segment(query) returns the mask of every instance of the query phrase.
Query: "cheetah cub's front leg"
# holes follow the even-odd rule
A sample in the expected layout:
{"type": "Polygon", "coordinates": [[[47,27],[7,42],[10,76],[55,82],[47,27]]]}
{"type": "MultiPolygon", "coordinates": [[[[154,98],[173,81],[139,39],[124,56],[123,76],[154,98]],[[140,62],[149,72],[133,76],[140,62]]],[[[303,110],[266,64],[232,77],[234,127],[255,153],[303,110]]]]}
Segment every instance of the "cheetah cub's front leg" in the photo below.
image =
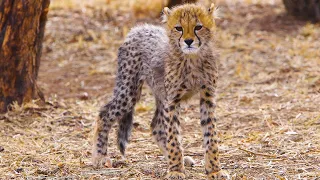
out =
{"type": "MultiPolygon", "coordinates": [[[[181,141],[180,134],[180,123],[178,115],[179,115],[178,109],[182,96],[185,92],[181,89],[176,92],[173,91],[169,92],[172,95],[168,96],[168,100],[165,106],[164,114],[165,118],[165,132],[167,136],[166,148],[167,150],[167,158],[169,167],[168,168],[168,173],[165,177],[165,179],[184,179],[185,177],[184,171],[185,172],[184,161],[181,144],[180,139],[181,141]],[[174,98],[169,98],[172,97],[174,98]]],[[[168,81],[168,78],[166,83],[171,83],[169,79],[168,81]]]]}
{"type": "Polygon", "coordinates": [[[214,116],[215,109],[214,92],[215,89],[214,86],[209,86],[203,85],[201,89],[200,96],[201,97],[200,102],[201,124],[203,135],[203,140],[205,151],[205,170],[208,179],[230,179],[228,173],[222,170],[220,164],[218,146],[218,139],[216,123],[216,119],[214,116]]]}
{"type": "MultiPolygon", "coordinates": [[[[161,100],[156,99],[156,103],[157,107],[151,124],[152,134],[155,141],[159,147],[164,156],[167,161],[168,155],[168,154],[166,146],[167,139],[165,126],[164,121],[165,121],[164,114],[164,109],[163,102],[159,101],[161,100]]],[[[195,162],[192,157],[186,156],[185,155],[183,159],[184,161],[184,165],[190,167],[194,166],[195,162]]],[[[177,112],[177,117],[179,117],[179,105],[178,103],[176,114],[177,112]]]]}
{"type": "Polygon", "coordinates": [[[180,123],[176,113],[174,112],[176,109],[176,104],[172,104],[165,109],[165,131],[167,135],[166,147],[167,151],[167,155],[168,165],[169,163],[168,171],[169,171],[165,177],[165,179],[184,179],[185,177],[185,173],[184,175],[185,169],[183,159],[182,149],[179,136],[180,132],[180,123]]]}

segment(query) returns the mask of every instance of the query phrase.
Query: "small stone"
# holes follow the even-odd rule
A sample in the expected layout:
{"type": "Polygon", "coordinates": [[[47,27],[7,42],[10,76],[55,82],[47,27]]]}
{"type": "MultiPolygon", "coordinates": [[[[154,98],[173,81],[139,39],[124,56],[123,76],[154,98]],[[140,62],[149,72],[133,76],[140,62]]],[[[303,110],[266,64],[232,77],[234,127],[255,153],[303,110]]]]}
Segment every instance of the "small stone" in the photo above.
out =
{"type": "Polygon", "coordinates": [[[0,147],[0,152],[3,152],[4,150],[4,149],[1,145],[0,147]]]}
{"type": "Polygon", "coordinates": [[[104,166],[108,168],[112,168],[112,160],[109,158],[107,158],[105,163],[104,166]]]}
{"type": "Polygon", "coordinates": [[[140,126],[140,124],[136,122],[133,123],[134,128],[138,128],[136,127],[140,126]]]}
{"type": "Polygon", "coordinates": [[[79,97],[81,100],[88,100],[89,98],[89,94],[86,92],[84,92],[80,94],[79,97]]]}
{"type": "Polygon", "coordinates": [[[23,172],[23,168],[18,168],[17,167],[16,172],[19,173],[23,172]]]}
{"type": "Polygon", "coordinates": [[[195,162],[193,158],[189,156],[185,156],[184,158],[184,162],[185,166],[192,167],[195,165],[195,162]]]}
{"type": "Polygon", "coordinates": [[[112,167],[115,168],[125,167],[128,166],[128,160],[124,158],[121,160],[119,160],[112,163],[112,167]]]}

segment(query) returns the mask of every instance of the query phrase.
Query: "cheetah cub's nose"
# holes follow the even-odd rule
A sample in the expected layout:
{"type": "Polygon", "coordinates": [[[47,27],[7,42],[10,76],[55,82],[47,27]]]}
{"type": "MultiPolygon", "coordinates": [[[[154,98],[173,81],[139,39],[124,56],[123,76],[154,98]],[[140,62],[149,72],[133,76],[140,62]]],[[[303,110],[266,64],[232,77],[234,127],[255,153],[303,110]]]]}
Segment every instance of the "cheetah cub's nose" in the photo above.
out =
{"type": "Polygon", "coordinates": [[[190,45],[195,41],[192,39],[187,39],[183,41],[189,46],[190,48],[190,45]]]}

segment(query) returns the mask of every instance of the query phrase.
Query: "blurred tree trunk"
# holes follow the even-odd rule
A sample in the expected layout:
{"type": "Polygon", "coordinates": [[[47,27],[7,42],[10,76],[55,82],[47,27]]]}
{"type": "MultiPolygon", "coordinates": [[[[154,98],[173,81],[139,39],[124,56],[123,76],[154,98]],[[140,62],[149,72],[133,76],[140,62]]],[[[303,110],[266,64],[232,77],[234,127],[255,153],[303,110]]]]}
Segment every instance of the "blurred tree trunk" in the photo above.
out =
{"type": "Polygon", "coordinates": [[[170,8],[177,5],[185,3],[194,3],[198,0],[169,0],[168,7],[170,8]]]}
{"type": "Polygon", "coordinates": [[[318,0],[283,0],[283,2],[289,14],[296,16],[305,18],[306,19],[316,21],[320,21],[320,1],[318,0]]]}
{"type": "Polygon", "coordinates": [[[40,64],[40,60],[44,31],[50,0],[0,0],[0,112],[6,112],[9,105],[16,101],[20,104],[32,100],[37,89],[36,85],[36,81],[40,64]]]}

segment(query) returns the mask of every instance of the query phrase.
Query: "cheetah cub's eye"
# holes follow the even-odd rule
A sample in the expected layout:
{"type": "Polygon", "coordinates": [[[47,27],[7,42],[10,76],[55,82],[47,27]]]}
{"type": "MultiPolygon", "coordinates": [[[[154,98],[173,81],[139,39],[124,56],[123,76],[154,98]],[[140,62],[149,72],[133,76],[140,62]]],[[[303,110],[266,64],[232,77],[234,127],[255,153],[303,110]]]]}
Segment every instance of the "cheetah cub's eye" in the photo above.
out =
{"type": "Polygon", "coordinates": [[[195,27],[195,31],[196,29],[197,31],[201,29],[202,29],[202,25],[196,25],[195,27]]]}
{"type": "Polygon", "coordinates": [[[184,30],[183,29],[181,26],[176,26],[175,29],[180,32],[184,30]]]}

